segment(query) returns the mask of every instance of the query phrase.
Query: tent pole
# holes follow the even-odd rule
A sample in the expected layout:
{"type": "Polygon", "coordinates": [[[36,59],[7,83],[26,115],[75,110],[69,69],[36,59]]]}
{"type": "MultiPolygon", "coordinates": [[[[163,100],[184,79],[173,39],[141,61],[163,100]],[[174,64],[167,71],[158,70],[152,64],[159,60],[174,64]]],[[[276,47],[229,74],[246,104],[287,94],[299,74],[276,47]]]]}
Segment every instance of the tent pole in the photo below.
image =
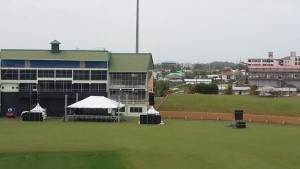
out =
{"type": "Polygon", "coordinates": [[[128,117],[128,98],[129,94],[127,92],[126,97],[126,103],[125,107],[126,115],[126,121],[128,117]]]}
{"type": "Polygon", "coordinates": [[[120,94],[118,97],[118,122],[120,122],[120,94]]]}
{"type": "Polygon", "coordinates": [[[68,95],[65,95],[65,119],[64,117],[65,121],[67,121],[67,99],[68,95]]]}

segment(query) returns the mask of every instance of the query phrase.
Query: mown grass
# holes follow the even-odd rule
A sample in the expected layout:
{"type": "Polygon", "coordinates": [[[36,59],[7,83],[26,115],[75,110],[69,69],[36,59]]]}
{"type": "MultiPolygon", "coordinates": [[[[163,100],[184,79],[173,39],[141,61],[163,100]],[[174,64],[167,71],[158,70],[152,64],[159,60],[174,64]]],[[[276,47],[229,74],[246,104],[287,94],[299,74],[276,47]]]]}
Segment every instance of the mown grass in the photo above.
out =
{"type": "Polygon", "coordinates": [[[284,116],[300,116],[300,97],[281,97],[277,98],[269,97],[251,96],[231,95],[206,95],[196,94],[192,95],[182,94],[174,94],[168,96],[166,100],[160,105],[159,110],[162,111],[180,111],[203,112],[212,112],[229,113],[233,113],[237,109],[243,109],[245,113],[252,114],[277,115],[284,116]]]}
{"type": "Polygon", "coordinates": [[[36,168],[45,169],[94,169],[98,168],[121,169],[125,169],[120,160],[120,157],[114,152],[32,152],[26,153],[8,153],[0,154],[0,168],[7,169],[32,169],[36,168]]]}
{"type": "Polygon", "coordinates": [[[62,168],[66,169],[81,168],[85,169],[94,168],[117,168],[140,169],[163,169],[170,168],[174,169],[197,168],[213,169],[217,168],[228,169],[236,168],[251,169],[264,169],[268,168],[279,169],[295,169],[299,167],[299,162],[300,154],[298,149],[300,140],[299,130],[299,126],[263,125],[265,124],[247,123],[247,129],[234,129],[227,127],[230,122],[218,121],[184,120],[164,119],[166,125],[162,126],[154,125],[138,125],[138,119],[131,119],[127,122],[117,123],[75,122],[62,122],[57,119],[51,119],[45,122],[24,122],[17,119],[2,119],[0,121],[0,168],[11,169],[21,168],[25,169],[34,168],[53,168],[58,169],[62,168]]]}

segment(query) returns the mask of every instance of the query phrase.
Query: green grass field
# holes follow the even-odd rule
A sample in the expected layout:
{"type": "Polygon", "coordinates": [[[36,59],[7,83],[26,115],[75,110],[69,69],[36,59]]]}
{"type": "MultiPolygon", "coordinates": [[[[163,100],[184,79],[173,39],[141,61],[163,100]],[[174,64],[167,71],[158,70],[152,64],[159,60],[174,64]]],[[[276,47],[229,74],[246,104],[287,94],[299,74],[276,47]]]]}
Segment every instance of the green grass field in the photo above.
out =
{"type": "Polygon", "coordinates": [[[235,169],[239,168],[248,169],[298,169],[300,156],[299,150],[300,136],[300,126],[279,125],[251,123],[247,123],[247,129],[234,129],[227,127],[230,122],[222,121],[188,120],[182,119],[164,119],[165,125],[161,126],[155,125],[138,125],[138,119],[131,119],[127,122],[115,123],[80,122],[62,122],[58,119],[50,119],[45,122],[24,122],[19,119],[12,119],[0,118],[0,169],[30,169],[34,168],[51,169],[91,169],[100,168],[121,169],[125,168],[130,169],[192,169],[197,168],[214,169],[218,168],[227,169],[235,169]]]}
{"type": "Polygon", "coordinates": [[[229,113],[233,113],[237,109],[243,109],[245,113],[252,114],[277,115],[284,116],[300,116],[300,97],[281,97],[277,98],[269,97],[251,96],[231,95],[206,95],[196,94],[192,95],[182,94],[174,94],[168,96],[166,100],[163,102],[159,108],[160,111],[181,111],[204,112],[212,112],[229,113]]]}

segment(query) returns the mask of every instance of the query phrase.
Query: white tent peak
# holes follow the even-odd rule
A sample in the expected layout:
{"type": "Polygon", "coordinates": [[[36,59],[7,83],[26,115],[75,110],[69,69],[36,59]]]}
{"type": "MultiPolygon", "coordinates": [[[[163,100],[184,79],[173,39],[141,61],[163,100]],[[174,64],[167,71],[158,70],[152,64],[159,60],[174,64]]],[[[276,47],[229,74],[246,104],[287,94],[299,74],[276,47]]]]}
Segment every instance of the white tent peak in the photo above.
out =
{"type": "Polygon", "coordinates": [[[104,109],[115,108],[125,107],[125,105],[121,103],[119,103],[115,101],[110,99],[103,96],[90,96],[82,100],[68,106],[68,108],[78,108],[95,109],[100,108],[104,109]]]}
{"type": "Polygon", "coordinates": [[[147,112],[147,114],[152,114],[159,115],[159,112],[155,110],[155,109],[152,105],[147,112]]]}
{"type": "Polygon", "coordinates": [[[44,121],[47,117],[47,114],[46,109],[42,108],[38,102],[37,104],[34,108],[29,111],[23,111],[21,114],[21,116],[26,113],[42,113],[43,119],[44,121]]]}
{"type": "Polygon", "coordinates": [[[45,109],[41,107],[39,103],[37,103],[37,104],[34,108],[29,111],[32,112],[44,112],[45,110],[45,109]]]}

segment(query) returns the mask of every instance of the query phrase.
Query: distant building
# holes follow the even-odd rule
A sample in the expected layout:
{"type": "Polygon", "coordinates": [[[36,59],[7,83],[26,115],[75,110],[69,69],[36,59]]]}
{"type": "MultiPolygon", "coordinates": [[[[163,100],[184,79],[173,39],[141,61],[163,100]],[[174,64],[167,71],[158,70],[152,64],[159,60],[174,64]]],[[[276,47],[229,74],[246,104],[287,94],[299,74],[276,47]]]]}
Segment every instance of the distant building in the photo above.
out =
{"type": "Polygon", "coordinates": [[[225,81],[233,80],[234,81],[238,79],[239,79],[239,77],[243,75],[242,71],[238,70],[229,70],[222,72],[221,79],[225,81]]]}
{"type": "Polygon", "coordinates": [[[208,84],[212,83],[212,79],[184,79],[185,84],[199,84],[203,83],[204,84],[208,84]]]}
{"type": "Polygon", "coordinates": [[[269,52],[268,58],[266,59],[260,59],[261,62],[258,62],[258,60],[248,59],[248,83],[251,85],[255,85],[261,87],[267,86],[271,86],[279,88],[288,87],[293,87],[300,88],[300,56],[296,56],[296,52],[291,52],[290,55],[281,59],[274,59],[273,56],[273,52],[269,52]]]}
{"type": "Polygon", "coordinates": [[[174,66],[178,64],[174,61],[165,61],[160,64],[162,65],[169,65],[174,66]]]}
{"type": "Polygon", "coordinates": [[[178,73],[171,73],[165,76],[166,79],[171,82],[182,82],[183,76],[184,78],[184,73],[180,72],[176,72],[178,73]]]}
{"type": "Polygon", "coordinates": [[[213,74],[211,75],[205,75],[208,77],[206,78],[213,79],[219,78],[219,75],[217,74],[213,74]]]}
{"type": "MultiPolygon", "coordinates": [[[[232,89],[232,94],[237,95],[247,95],[250,93],[248,93],[250,89],[250,87],[237,87],[233,86],[232,89]]],[[[221,84],[223,85],[218,85],[219,93],[220,94],[224,94],[227,89],[228,85],[226,84],[221,84]]]]}
{"type": "Polygon", "coordinates": [[[250,66],[276,66],[283,65],[282,59],[274,59],[273,56],[273,52],[269,52],[267,58],[249,58],[248,61],[247,65],[250,66]]]}

